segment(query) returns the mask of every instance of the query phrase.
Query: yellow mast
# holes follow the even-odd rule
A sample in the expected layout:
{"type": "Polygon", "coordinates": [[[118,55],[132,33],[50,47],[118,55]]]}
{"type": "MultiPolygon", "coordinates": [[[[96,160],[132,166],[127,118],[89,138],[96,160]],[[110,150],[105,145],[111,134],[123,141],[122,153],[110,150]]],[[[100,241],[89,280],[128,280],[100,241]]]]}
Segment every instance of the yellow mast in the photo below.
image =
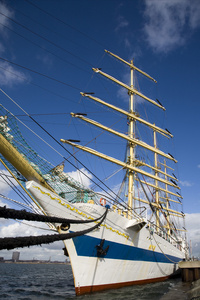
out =
{"type": "MultiPolygon", "coordinates": [[[[133,199],[135,190],[134,189],[134,174],[133,170],[129,169],[128,172],[128,205],[132,210],[133,206],[133,199]]],[[[136,166],[135,165],[135,145],[134,143],[129,141],[129,151],[128,164],[132,167],[136,166]]],[[[132,140],[135,136],[134,137],[135,132],[135,122],[133,118],[129,118],[129,136],[132,140]]],[[[134,93],[131,91],[129,91],[130,98],[129,101],[129,111],[130,113],[134,113],[134,93]]],[[[131,84],[130,86],[133,91],[134,84],[133,86],[134,81],[133,74],[134,71],[133,66],[133,60],[131,60],[131,84]]],[[[129,217],[130,219],[130,214],[129,217]]]]}
{"type": "MultiPolygon", "coordinates": [[[[180,189],[176,184],[177,179],[165,171],[163,172],[158,166],[158,155],[159,155],[175,162],[177,162],[174,157],[161,151],[157,146],[157,138],[156,134],[158,133],[168,138],[173,137],[173,136],[166,128],[165,130],[143,119],[135,112],[134,103],[134,96],[136,95],[164,110],[166,109],[160,104],[142,94],[143,93],[138,92],[134,85],[134,70],[136,70],[155,82],[157,81],[146,73],[134,66],[132,59],[130,63],[122,59],[118,56],[106,50],[105,51],[130,67],[130,73],[131,81],[129,86],[97,68],[93,68],[94,71],[123,87],[128,90],[129,98],[129,110],[128,112],[89,94],[85,93],[81,93],[82,96],[93,100],[125,115],[126,115],[129,121],[129,131],[128,135],[119,132],[105,126],[97,122],[87,118],[79,114],[71,113],[72,117],[77,117],[93,125],[127,140],[129,146],[127,162],[123,162],[87,147],[78,145],[62,139],[61,141],[69,144],[77,148],[102,158],[119,165],[128,170],[128,206],[133,209],[133,199],[140,201],[140,200],[136,198],[134,194],[134,182],[137,178],[134,179],[134,174],[138,173],[148,177],[154,180],[154,184],[140,180],[140,182],[144,183],[154,188],[155,188],[155,201],[152,205],[156,208],[156,219],[157,231],[160,225],[159,216],[160,218],[160,210],[162,209],[166,210],[169,214],[173,213],[182,217],[182,214],[169,208],[169,201],[178,202],[172,199],[168,198],[168,194],[170,194],[182,198],[181,196],[172,191],[168,190],[168,185],[176,189],[180,189]],[[147,126],[153,130],[154,138],[153,147],[135,137],[135,125],[136,121],[147,126]],[[155,164],[152,166],[135,158],[135,147],[138,146],[153,151],[155,164]],[[167,201],[167,203],[159,200],[159,191],[165,192],[167,201]],[[138,166],[144,166],[149,168],[155,172],[154,175],[150,172],[138,168],[138,166]],[[159,186],[159,182],[164,183],[166,188],[159,186]],[[167,206],[162,208],[162,203],[166,204],[167,206]],[[163,174],[165,176],[159,176],[159,174],[163,174]],[[171,183],[168,178],[172,178],[171,183]]],[[[145,204],[149,201],[141,200],[145,204]]]]}
{"type": "MultiPolygon", "coordinates": [[[[157,181],[158,173],[156,169],[155,174],[156,179],[155,182],[155,186],[156,186],[155,190],[156,204],[157,204],[156,211],[156,229],[158,233],[159,230],[160,223],[159,220],[159,211],[160,213],[159,206],[159,194],[158,183],[158,179],[157,181]]],[[[154,154],[155,165],[155,169],[159,168],[158,167],[158,156],[156,152],[154,154]]],[[[154,146],[156,150],[157,148],[157,146],[156,133],[154,129],[154,146]]]]}
{"type": "MultiPolygon", "coordinates": [[[[169,209],[169,205],[168,192],[167,193],[168,188],[167,184],[165,184],[166,194],[166,207],[167,211],[169,209]]],[[[167,232],[169,236],[170,234],[170,225],[169,221],[170,223],[169,217],[169,213],[167,213],[167,217],[166,217],[167,219],[167,223],[166,228],[167,226],[167,232]]],[[[165,175],[165,179],[167,179],[167,169],[166,162],[164,159],[164,169],[166,174],[165,175]]]]}

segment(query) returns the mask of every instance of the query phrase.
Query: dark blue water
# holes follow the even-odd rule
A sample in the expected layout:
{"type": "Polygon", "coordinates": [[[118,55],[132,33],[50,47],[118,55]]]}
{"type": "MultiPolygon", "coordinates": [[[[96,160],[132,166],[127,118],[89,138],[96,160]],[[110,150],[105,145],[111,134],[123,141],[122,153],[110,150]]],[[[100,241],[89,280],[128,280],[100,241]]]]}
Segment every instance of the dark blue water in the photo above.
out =
{"type": "Polygon", "coordinates": [[[108,299],[111,300],[121,299],[150,300],[160,300],[187,299],[187,291],[191,288],[189,284],[182,283],[180,279],[169,280],[164,282],[144,285],[140,285],[113,290],[87,295],[75,297],[73,277],[70,265],[46,264],[14,264],[0,263],[0,299],[14,299],[33,300],[40,299],[44,300],[55,299],[68,299],[87,300],[85,299],[96,300],[108,299]]]}

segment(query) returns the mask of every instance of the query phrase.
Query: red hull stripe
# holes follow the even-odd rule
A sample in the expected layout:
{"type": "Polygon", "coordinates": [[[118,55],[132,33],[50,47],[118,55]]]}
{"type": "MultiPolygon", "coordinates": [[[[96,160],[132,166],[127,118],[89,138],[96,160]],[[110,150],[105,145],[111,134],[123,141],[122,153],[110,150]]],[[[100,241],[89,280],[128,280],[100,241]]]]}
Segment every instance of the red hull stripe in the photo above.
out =
{"type": "Polygon", "coordinates": [[[81,295],[96,292],[104,290],[121,288],[124,287],[134,285],[144,284],[158,282],[163,281],[170,278],[170,276],[166,276],[164,277],[155,278],[149,279],[141,280],[126,282],[110,284],[106,284],[100,285],[91,286],[75,287],[76,296],[77,295],[81,295]]]}

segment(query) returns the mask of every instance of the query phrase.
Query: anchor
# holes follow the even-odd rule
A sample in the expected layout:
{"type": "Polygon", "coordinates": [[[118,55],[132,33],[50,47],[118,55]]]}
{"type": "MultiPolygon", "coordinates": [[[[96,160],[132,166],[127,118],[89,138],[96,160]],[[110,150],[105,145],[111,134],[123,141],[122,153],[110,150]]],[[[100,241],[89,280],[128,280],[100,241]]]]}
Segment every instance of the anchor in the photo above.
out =
{"type": "Polygon", "coordinates": [[[107,253],[109,248],[109,244],[104,250],[103,248],[103,244],[104,246],[105,239],[102,239],[99,245],[96,246],[97,252],[97,257],[102,257],[106,256],[107,253]]]}

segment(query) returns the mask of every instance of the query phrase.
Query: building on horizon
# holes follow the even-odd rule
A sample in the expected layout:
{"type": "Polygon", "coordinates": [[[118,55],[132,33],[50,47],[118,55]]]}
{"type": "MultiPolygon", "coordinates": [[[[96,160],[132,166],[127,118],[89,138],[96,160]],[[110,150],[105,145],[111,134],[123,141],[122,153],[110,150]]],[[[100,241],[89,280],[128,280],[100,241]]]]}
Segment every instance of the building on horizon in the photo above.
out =
{"type": "Polygon", "coordinates": [[[19,261],[20,253],[21,252],[15,251],[14,251],[12,255],[12,261],[14,262],[18,262],[19,261]]]}

